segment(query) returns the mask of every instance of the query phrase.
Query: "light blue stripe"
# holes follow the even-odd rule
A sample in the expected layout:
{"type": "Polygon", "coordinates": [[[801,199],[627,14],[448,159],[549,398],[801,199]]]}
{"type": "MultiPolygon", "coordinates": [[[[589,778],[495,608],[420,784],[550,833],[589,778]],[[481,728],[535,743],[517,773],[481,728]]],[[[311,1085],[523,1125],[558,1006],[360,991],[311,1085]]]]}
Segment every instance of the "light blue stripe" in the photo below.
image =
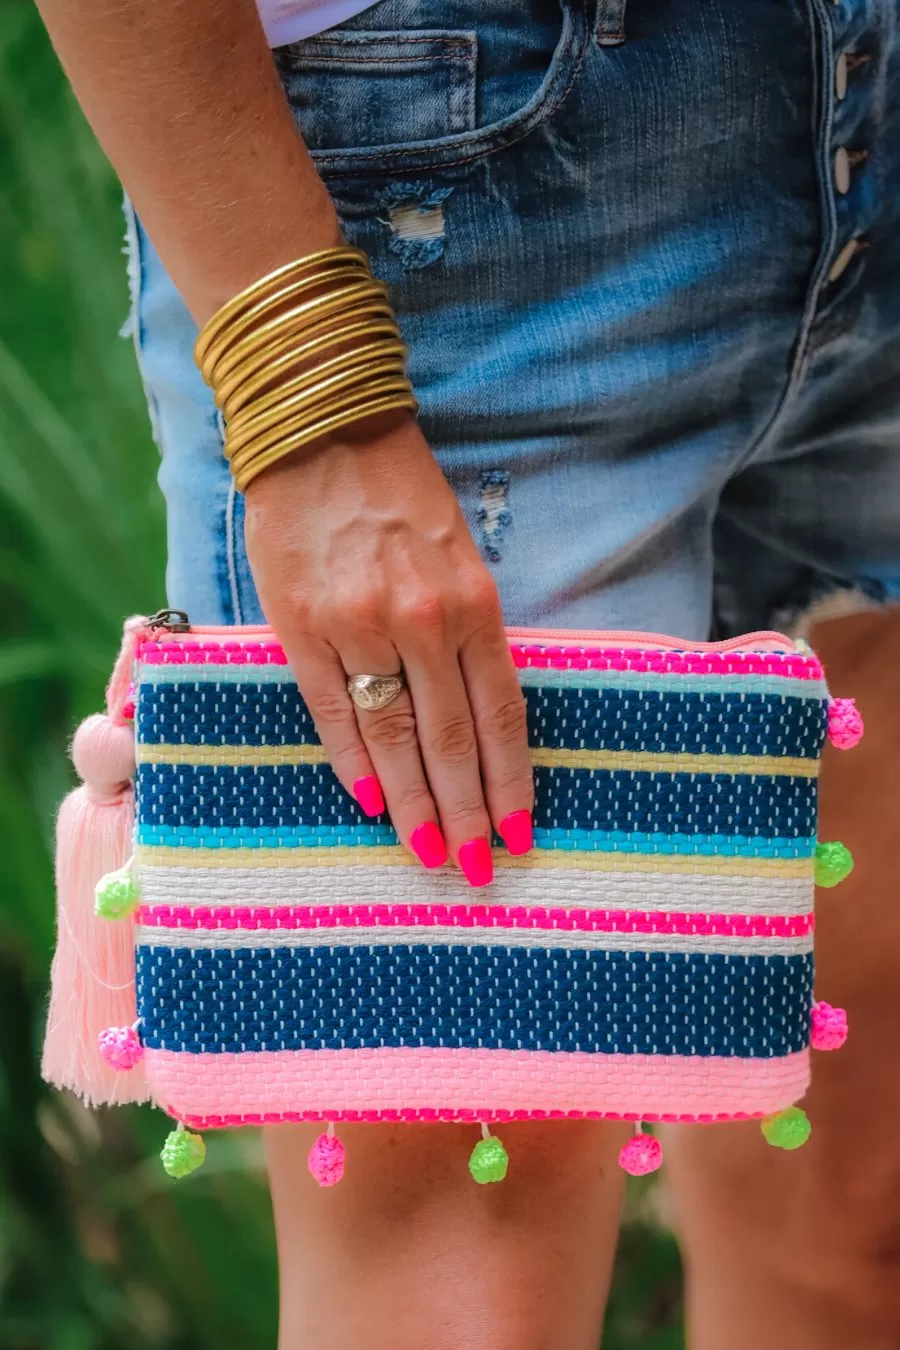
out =
{"type": "Polygon", "coordinates": [[[152,685],[209,683],[214,684],[228,684],[297,683],[290,666],[272,664],[244,665],[204,664],[164,665],[139,665],[139,683],[152,685]]]}
{"type": "Polygon", "coordinates": [[[553,670],[524,668],[517,671],[522,686],[539,688],[554,687],[570,687],[578,689],[625,689],[643,691],[712,694],[759,694],[809,699],[819,701],[826,697],[824,682],[773,676],[730,675],[724,676],[607,670],[553,670]]]}
{"type": "MultiPolygon", "coordinates": [[[[824,681],[773,676],[707,675],[607,670],[585,670],[522,668],[517,673],[523,687],[548,688],[607,688],[707,693],[755,693],[821,701],[828,696],[824,681]]],[[[290,666],[268,665],[197,665],[146,665],[140,668],[140,684],[239,684],[296,683],[290,666]]]]}
{"type": "MultiPolygon", "coordinates": [[[[543,850],[596,851],[621,853],[740,856],[767,858],[801,858],[814,856],[816,838],[748,838],[729,836],[610,832],[537,828],[534,833],[536,847],[543,850]]],[[[398,844],[397,836],[390,826],[369,823],[352,829],[308,826],[279,826],[263,831],[247,828],[201,827],[189,832],[176,827],[142,824],[137,828],[136,841],[139,845],[193,848],[282,848],[347,846],[370,847],[398,844]]]]}

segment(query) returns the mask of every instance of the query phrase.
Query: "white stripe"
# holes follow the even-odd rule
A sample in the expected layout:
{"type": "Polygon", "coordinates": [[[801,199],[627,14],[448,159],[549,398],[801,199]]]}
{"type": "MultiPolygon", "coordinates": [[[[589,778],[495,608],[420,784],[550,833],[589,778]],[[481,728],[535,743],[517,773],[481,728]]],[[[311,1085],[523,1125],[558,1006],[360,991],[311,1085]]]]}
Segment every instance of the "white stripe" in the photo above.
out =
{"type": "Polygon", "coordinates": [[[812,878],[758,877],[565,870],[497,869],[490,891],[474,891],[454,868],[427,871],[420,867],[366,866],[255,869],[158,866],[135,863],[139,893],[144,904],[195,905],[476,904],[562,908],[599,908],[783,916],[810,913],[813,907],[812,878]]]}
{"type": "Polygon", "coordinates": [[[135,942],[148,947],[206,948],[215,950],[326,947],[480,946],[576,950],[681,953],[716,953],[742,955],[796,955],[812,951],[812,936],[797,938],[753,938],[690,934],[610,933],[597,931],[543,930],[504,928],[466,928],[454,926],[424,926],[410,927],[389,927],[335,926],[296,930],[166,929],[138,926],[135,942]]]}

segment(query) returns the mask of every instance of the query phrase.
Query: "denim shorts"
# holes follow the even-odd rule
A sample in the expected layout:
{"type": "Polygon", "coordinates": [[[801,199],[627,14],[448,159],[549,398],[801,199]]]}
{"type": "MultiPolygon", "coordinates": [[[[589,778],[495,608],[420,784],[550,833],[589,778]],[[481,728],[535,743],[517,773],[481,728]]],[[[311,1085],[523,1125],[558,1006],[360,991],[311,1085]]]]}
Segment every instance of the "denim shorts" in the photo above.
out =
{"type": "MultiPolygon", "coordinates": [[[[474,0],[472,0],[382,0],[339,28],[274,52],[286,95],[333,196],[348,240],[368,252],[376,273],[388,282],[406,339],[424,429],[499,586],[506,619],[511,624],[660,630],[692,639],[802,623],[809,615],[885,603],[900,596],[900,3],[896,0],[474,0]]],[[[259,622],[261,614],[244,547],[242,498],[232,489],[214,403],[191,359],[195,328],[140,223],[129,213],[135,340],[162,459],[160,481],[169,507],[168,599],[198,622],[259,622]]]]}

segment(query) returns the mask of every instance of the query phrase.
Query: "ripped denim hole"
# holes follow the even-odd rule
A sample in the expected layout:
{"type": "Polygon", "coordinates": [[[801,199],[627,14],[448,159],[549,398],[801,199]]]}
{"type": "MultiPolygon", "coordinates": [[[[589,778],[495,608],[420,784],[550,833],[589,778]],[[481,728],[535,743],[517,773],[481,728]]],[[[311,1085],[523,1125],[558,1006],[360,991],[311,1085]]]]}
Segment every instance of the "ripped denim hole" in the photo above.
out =
{"type": "Polygon", "coordinates": [[[380,197],[379,203],[388,213],[385,223],[391,231],[389,249],[398,256],[407,269],[423,268],[433,263],[443,254],[445,245],[445,218],[443,204],[453,191],[452,187],[430,189],[428,185],[404,184],[390,184],[380,197]]]}
{"type": "Polygon", "coordinates": [[[491,562],[498,562],[501,558],[501,544],[506,531],[512,522],[512,515],[508,503],[510,476],[509,471],[493,470],[481,473],[479,497],[480,505],[478,516],[486,555],[491,562]]]}

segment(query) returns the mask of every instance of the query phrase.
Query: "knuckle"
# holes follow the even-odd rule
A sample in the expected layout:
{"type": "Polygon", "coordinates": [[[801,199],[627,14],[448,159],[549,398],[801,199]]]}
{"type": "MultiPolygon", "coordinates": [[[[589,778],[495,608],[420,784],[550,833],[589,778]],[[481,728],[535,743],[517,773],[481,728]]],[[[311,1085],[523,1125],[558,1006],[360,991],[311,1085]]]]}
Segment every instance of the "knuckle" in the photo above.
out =
{"type": "Polygon", "coordinates": [[[379,628],[380,610],[380,601],[374,593],[367,591],[338,597],[334,600],[333,617],[341,630],[356,633],[379,628]]]}
{"type": "Polygon", "coordinates": [[[518,691],[510,697],[496,704],[487,711],[484,726],[486,736],[496,743],[505,746],[520,744],[524,747],[526,742],[527,726],[526,703],[523,695],[518,691]]]}
{"type": "Polygon", "coordinates": [[[430,818],[434,811],[431,794],[424,779],[416,779],[394,790],[391,806],[393,812],[407,813],[411,816],[415,815],[416,822],[430,818]]]}
{"type": "Polygon", "coordinates": [[[428,749],[435,758],[445,764],[452,765],[461,763],[473,758],[476,752],[476,742],[474,725],[469,717],[457,716],[446,720],[436,728],[429,738],[428,749]]]}
{"type": "Polygon", "coordinates": [[[448,619],[446,596],[434,591],[421,591],[398,602],[396,609],[397,622],[403,629],[430,634],[442,632],[448,619]]]}
{"type": "Polygon", "coordinates": [[[365,738],[382,749],[393,749],[406,748],[416,743],[417,735],[415,719],[412,709],[397,709],[372,718],[365,726],[365,738]]]}
{"type": "Polygon", "coordinates": [[[462,832],[471,837],[480,833],[486,833],[489,828],[489,821],[483,799],[473,795],[441,803],[441,816],[444,823],[451,828],[452,833],[462,832]]]}
{"type": "Polygon", "coordinates": [[[320,691],[310,698],[306,698],[306,703],[315,722],[328,727],[346,725],[352,717],[352,713],[348,698],[343,691],[320,691]]]}
{"type": "Polygon", "coordinates": [[[465,587],[466,606],[469,613],[475,620],[484,623],[490,623],[500,618],[500,610],[499,597],[496,585],[488,573],[480,572],[469,578],[465,587]]]}

